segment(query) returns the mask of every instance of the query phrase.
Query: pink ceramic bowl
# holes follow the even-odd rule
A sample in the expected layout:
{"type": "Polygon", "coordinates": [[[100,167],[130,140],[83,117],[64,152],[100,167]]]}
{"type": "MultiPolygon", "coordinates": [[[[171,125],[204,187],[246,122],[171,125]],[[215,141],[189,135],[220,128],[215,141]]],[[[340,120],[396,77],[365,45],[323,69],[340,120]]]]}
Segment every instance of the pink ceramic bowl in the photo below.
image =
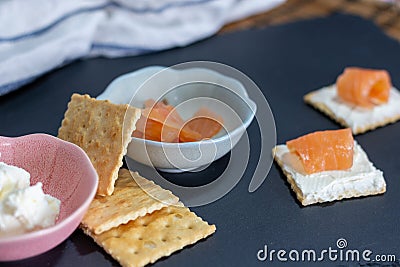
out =
{"type": "Polygon", "coordinates": [[[54,226],[44,229],[20,235],[11,237],[0,238],[0,261],[7,261],[23,259],[43,253],[53,248],[65,240],[78,226],[96,193],[98,182],[98,176],[87,155],[80,147],[52,136],[44,134],[33,134],[14,138],[0,137],[0,161],[25,169],[31,174],[31,184],[35,184],[39,181],[43,183],[43,188],[44,192],[57,198],[61,201],[60,212],[57,222],[54,226]]]}

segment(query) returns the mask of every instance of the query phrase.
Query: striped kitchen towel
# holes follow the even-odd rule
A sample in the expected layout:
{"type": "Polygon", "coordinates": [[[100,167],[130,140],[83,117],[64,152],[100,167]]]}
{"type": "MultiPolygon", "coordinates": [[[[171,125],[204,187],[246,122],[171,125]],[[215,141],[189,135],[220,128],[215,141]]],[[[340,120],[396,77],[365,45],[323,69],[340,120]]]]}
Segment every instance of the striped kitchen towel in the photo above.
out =
{"type": "Polygon", "coordinates": [[[12,91],[28,83],[44,73],[79,58],[96,56],[117,57],[141,54],[178,46],[183,46],[216,33],[225,23],[273,8],[285,0],[130,0],[71,0],[67,1],[59,0],[1,0],[0,5],[0,96],[12,91]]]}

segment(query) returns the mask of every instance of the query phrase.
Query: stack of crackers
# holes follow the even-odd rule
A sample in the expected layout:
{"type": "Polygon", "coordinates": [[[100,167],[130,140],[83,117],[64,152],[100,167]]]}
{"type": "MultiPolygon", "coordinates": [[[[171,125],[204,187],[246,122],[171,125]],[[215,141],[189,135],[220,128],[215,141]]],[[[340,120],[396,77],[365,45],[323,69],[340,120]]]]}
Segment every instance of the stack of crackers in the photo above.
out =
{"type": "Polygon", "coordinates": [[[73,94],[58,134],[59,138],[73,143],[79,146],[86,152],[98,174],[99,182],[97,193],[81,223],[82,230],[123,266],[144,266],[200,240],[214,233],[216,229],[214,225],[210,225],[188,209],[173,194],[134,172],[121,168],[132,133],[135,129],[135,124],[141,115],[141,110],[128,105],[117,105],[105,100],[96,100],[87,95],[73,94]]]}

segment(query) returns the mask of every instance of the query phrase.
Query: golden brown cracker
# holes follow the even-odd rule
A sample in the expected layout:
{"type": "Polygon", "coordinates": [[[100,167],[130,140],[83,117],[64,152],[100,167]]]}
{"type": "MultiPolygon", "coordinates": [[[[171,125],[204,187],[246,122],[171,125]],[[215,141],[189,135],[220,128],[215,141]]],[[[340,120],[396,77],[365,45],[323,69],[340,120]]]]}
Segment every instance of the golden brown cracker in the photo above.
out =
{"type": "Polygon", "coordinates": [[[140,116],[140,110],[128,105],[117,105],[105,100],[97,100],[86,95],[73,94],[70,101],[61,126],[58,133],[58,137],[62,139],[73,143],[81,147],[88,155],[99,177],[98,195],[111,195],[114,190],[114,183],[118,176],[118,170],[123,164],[122,160],[127,151],[127,147],[131,139],[131,135],[135,128],[135,124],[140,116]]]}
{"type": "Polygon", "coordinates": [[[173,195],[170,191],[163,189],[153,182],[141,177],[138,173],[130,171],[126,169],[120,169],[116,183],[113,195],[109,196],[96,196],[89,208],[82,221],[82,226],[88,229],[95,234],[99,234],[119,225],[127,223],[129,221],[161,209],[169,205],[178,205],[179,198],[173,195]]]}
{"type": "Polygon", "coordinates": [[[214,233],[216,229],[214,225],[210,225],[188,209],[184,207],[179,207],[169,206],[123,225],[117,227],[98,235],[91,232],[88,229],[84,229],[85,233],[92,237],[100,246],[123,266],[127,267],[136,266],[143,266],[154,262],[163,257],[168,256],[188,245],[193,244],[202,239],[214,233]]]}

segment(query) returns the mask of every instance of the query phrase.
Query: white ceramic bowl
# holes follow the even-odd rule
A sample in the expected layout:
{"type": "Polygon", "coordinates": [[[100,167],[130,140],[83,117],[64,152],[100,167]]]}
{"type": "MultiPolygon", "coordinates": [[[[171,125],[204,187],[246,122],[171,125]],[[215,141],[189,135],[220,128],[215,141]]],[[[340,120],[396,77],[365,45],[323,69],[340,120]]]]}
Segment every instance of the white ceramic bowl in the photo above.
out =
{"type": "Polygon", "coordinates": [[[97,99],[107,99],[116,104],[129,104],[142,109],[144,101],[150,98],[157,100],[166,99],[168,103],[174,105],[179,113],[185,120],[190,118],[201,107],[206,107],[222,117],[224,124],[224,129],[211,139],[197,142],[179,143],[167,143],[141,139],[133,137],[128,147],[127,156],[145,165],[153,166],[162,171],[171,172],[179,172],[196,169],[207,166],[227,153],[235,146],[253,119],[256,111],[256,104],[250,99],[243,85],[238,81],[215,71],[204,68],[192,68],[180,70],[156,66],[141,69],[137,71],[123,75],[114,80],[97,99]]]}

